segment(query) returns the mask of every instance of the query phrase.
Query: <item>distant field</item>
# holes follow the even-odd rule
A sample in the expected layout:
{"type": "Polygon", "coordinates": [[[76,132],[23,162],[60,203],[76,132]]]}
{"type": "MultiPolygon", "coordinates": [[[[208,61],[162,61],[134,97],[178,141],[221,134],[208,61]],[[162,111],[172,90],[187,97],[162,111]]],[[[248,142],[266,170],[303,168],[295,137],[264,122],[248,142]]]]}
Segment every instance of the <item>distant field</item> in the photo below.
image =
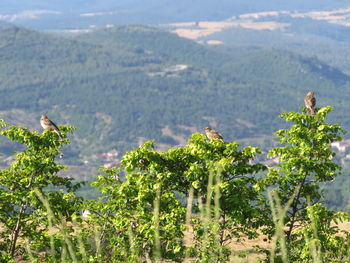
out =
{"type": "Polygon", "coordinates": [[[173,28],[172,32],[182,37],[194,40],[199,40],[200,38],[207,37],[215,33],[217,33],[229,28],[237,28],[257,30],[264,30],[271,31],[278,30],[280,31],[292,25],[289,23],[278,22],[278,17],[283,16],[288,16],[292,19],[296,19],[309,18],[314,20],[325,21],[331,24],[336,24],[348,27],[350,26],[350,20],[347,18],[350,12],[350,8],[343,8],[329,11],[314,11],[303,13],[284,11],[279,11],[259,12],[242,14],[237,16],[234,16],[223,21],[205,21],[195,22],[173,23],[168,25],[173,28]],[[263,18],[263,22],[259,20],[263,18]]]}
{"type": "Polygon", "coordinates": [[[255,22],[250,20],[248,21],[220,22],[216,22],[202,21],[198,23],[185,23],[169,24],[177,28],[171,31],[177,34],[178,36],[194,40],[204,37],[210,36],[211,34],[219,32],[227,28],[239,27],[240,28],[259,30],[272,30],[279,29],[283,28],[288,25],[288,24],[271,21],[263,22],[255,22]],[[190,29],[189,25],[193,25],[194,27],[190,29]]]}

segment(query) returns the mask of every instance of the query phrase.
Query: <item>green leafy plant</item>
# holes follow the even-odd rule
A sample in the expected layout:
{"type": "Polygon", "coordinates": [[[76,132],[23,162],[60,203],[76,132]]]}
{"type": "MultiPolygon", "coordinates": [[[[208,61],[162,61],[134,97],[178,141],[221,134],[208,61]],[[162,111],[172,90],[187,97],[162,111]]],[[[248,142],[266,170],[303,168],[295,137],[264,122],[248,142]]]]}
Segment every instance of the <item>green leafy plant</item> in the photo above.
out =
{"type": "Polygon", "coordinates": [[[78,211],[82,200],[74,195],[74,192],[81,184],[74,184],[70,178],[60,177],[57,173],[65,167],[55,161],[56,157],[60,154],[59,150],[64,144],[68,144],[67,133],[73,130],[73,127],[60,127],[63,139],[59,140],[58,136],[51,132],[46,132],[39,134],[35,131],[30,131],[26,128],[14,126],[7,126],[5,122],[1,122],[2,129],[0,135],[5,136],[13,141],[23,144],[26,148],[21,152],[14,153],[14,159],[8,169],[0,170],[0,222],[1,226],[0,235],[1,242],[0,247],[2,258],[27,257],[29,256],[27,247],[30,247],[31,257],[40,258],[48,256],[50,247],[49,236],[49,221],[47,215],[47,211],[35,193],[35,188],[42,192],[45,188],[45,195],[56,216],[59,214],[68,219],[78,211]]]}
{"type": "MultiPolygon", "coordinates": [[[[286,243],[289,257],[293,258],[292,250],[295,249],[296,245],[299,241],[300,235],[293,234],[306,224],[311,226],[310,217],[310,209],[319,202],[322,196],[320,189],[320,182],[332,181],[337,175],[341,168],[332,158],[336,155],[331,149],[330,142],[341,140],[340,134],[344,132],[338,124],[329,124],[324,121],[332,108],[328,106],[318,110],[315,116],[305,114],[305,112],[299,113],[294,112],[280,114],[285,120],[295,123],[288,129],[279,130],[276,134],[279,138],[280,143],[285,145],[283,146],[274,148],[269,152],[269,156],[275,158],[279,158],[280,162],[276,168],[271,168],[264,181],[262,187],[271,186],[281,207],[287,207],[284,218],[285,226],[284,230],[286,243]],[[293,200],[289,203],[292,196],[293,200]]],[[[271,234],[277,231],[273,225],[271,234]]],[[[296,260],[299,255],[295,252],[294,259],[296,260]]]]}
{"type": "Polygon", "coordinates": [[[152,141],[137,149],[125,155],[122,161],[123,170],[125,177],[124,182],[120,178],[122,174],[121,169],[103,169],[106,175],[100,175],[93,185],[99,188],[103,196],[96,202],[91,202],[89,209],[92,213],[88,220],[93,225],[98,225],[101,230],[101,253],[113,258],[114,262],[120,262],[124,261],[133,262],[143,259],[155,259],[161,257],[165,259],[180,259],[184,252],[182,241],[184,227],[185,209],[176,198],[170,182],[170,175],[164,166],[158,165],[162,154],[154,151],[152,141]],[[138,168],[146,165],[152,166],[152,170],[145,171],[138,168]],[[141,156],[146,153],[148,157],[147,164],[141,156]]]}
{"type": "Polygon", "coordinates": [[[58,176],[58,172],[65,167],[56,161],[62,146],[69,143],[66,134],[75,128],[61,126],[62,140],[53,132],[36,133],[22,127],[10,126],[0,119],[0,134],[24,145],[25,149],[14,154],[14,160],[8,168],[0,171],[0,262],[9,262],[19,259],[50,262],[156,262],[163,260],[181,262],[192,257],[198,262],[229,262],[231,254],[228,244],[233,245],[241,239],[259,238],[262,232],[272,239],[272,248],[264,251],[269,255],[264,260],[268,262],[344,262],[349,261],[350,233],[342,230],[337,223],[350,220],[346,213],[328,211],[320,202],[322,195],[319,183],[330,181],[340,172],[340,167],[333,159],[335,155],[330,148],[330,142],[341,139],[342,128],[336,124],[328,124],[325,120],[332,107],[323,107],[313,116],[307,115],[304,110],[300,113],[282,113],[282,117],[294,123],[291,127],[277,132],[281,145],[271,150],[269,156],[281,160],[277,166],[269,169],[267,175],[262,174],[268,169],[253,159],[261,152],[256,146],[240,147],[237,142],[226,142],[216,139],[209,140],[202,134],[194,133],[186,145],[172,148],[162,152],[156,150],[152,140],[124,155],[117,168],[103,169],[92,184],[102,194],[98,200],[84,201],[74,194],[81,184],[74,184],[72,179],[58,176]],[[91,213],[86,217],[80,216],[83,208],[91,213]]]}
{"type": "Polygon", "coordinates": [[[350,232],[340,229],[339,223],[350,220],[350,218],[348,214],[344,212],[336,212],[328,211],[322,204],[318,203],[313,205],[308,206],[306,210],[306,219],[298,229],[292,234],[294,242],[289,251],[289,257],[291,261],[303,260],[303,262],[348,262],[350,259],[350,232]]]}
{"type": "Polygon", "coordinates": [[[175,197],[175,192],[185,197],[191,187],[194,195],[199,197],[193,207],[194,216],[191,221],[195,234],[192,255],[202,255],[204,247],[208,250],[213,242],[228,255],[228,251],[222,248],[234,237],[239,238],[242,234],[252,238],[257,236],[257,228],[264,224],[263,212],[259,205],[264,202],[263,196],[258,192],[254,186],[258,179],[254,174],[264,170],[264,165],[250,163],[260,149],[253,147],[247,147],[241,150],[236,142],[225,143],[218,140],[212,140],[208,142],[205,136],[201,134],[194,134],[187,145],[170,149],[166,152],[157,152],[154,148],[154,142],[148,142],[123,156],[120,167],[105,171],[105,175],[101,175],[93,185],[99,188],[103,196],[98,202],[93,202],[89,210],[94,211],[91,220],[92,224],[98,224],[103,230],[105,234],[101,242],[106,244],[107,253],[113,253],[114,257],[122,260],[132,257],[130,253],[125,253],[127,247],[132,243],[134,258],[147,257],[154,258],[158,255],[165,259],[179,260],[184,257],[183,235],[186,211],[184,206],[175,197]],[[199,201],[205,200],[205,223],[196,216],[200,212],[199,201]],[[211,240],[207,245],[200,244],[204,231],[211,240]],[[204,229],[211,229],[210,218],[215,218],[215,231],[210,233],[204,229]],[[158,200],[159,206],[154,206],[154,200],[158,200]],[[121,180],[121,175],[125,175],[125,181],[121,180]]]}

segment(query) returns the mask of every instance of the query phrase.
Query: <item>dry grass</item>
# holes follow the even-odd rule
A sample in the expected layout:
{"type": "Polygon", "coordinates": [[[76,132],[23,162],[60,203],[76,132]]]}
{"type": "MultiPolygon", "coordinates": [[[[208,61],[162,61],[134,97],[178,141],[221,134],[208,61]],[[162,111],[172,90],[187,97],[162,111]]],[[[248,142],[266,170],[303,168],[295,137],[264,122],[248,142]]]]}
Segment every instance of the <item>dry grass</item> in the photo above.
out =
{"type": "MultiPolygon", "coordinates": [[[[232,252],[232,256],[231,257],[230,262],[241,263],[252,263],[259,262],[259,258],[264,258],[265,255],[254,250],[254,246],[258,246],[262,248],[269,249],[271,248],[271,241],[267,240],[265,235],[261,235],[260,237],[255,239],[251,239],[243,238],[238,241],[233,239],[229,245],[232,252]],[[245,253],[246,255],[243,257],[238,256],[245,253]]],[[[193,241],[193,232],[191,227],[189,226],[187,231],[186,231],[184,240],[187,246],[191,246],[193,241]]],[[[338,225],[340,229],[350,232],[350,221],[346,221],[341,223],[338,225]]],[[[20,257],[15,258],[15,263],[27,263],[31,261],[25,261],[20,257]]],[[[187,258],[181,263],[193,263],[197,259],[191,258],[187,258]]],[[[173,262],[171,261],[163,261],[158,262],[173,262]]],[[[58,231],[57,228],[53,233],[58,231]]],[[[0,228],[0,230],[4,228],[0,228]]]]}
{"type": "Polygon", "coordinates": [[[260,252],[256,251],[255,247],[258,246],[265,249],[270,249],[271,247],[271,241],[268,241],[265,236],[264,237],[263,235],[258,238],[254,239],[242,239],[239,241],[234,241],[230,243],[229,248],[231,249],[232,253],[231,262],[259,262],[259,258],[265,258],[265,254],[264,254],[260,252]],[[240,254],[242,255],[245,254],[245,255],[246,256],[242,257],[237,256],[240,254]]]}
{"type": "Polygon", "coordinates": [[[338,227],[342,230],[349,231],[350,233],[350,221],[345,221],[343,222],[338,224],[338,227]]]}

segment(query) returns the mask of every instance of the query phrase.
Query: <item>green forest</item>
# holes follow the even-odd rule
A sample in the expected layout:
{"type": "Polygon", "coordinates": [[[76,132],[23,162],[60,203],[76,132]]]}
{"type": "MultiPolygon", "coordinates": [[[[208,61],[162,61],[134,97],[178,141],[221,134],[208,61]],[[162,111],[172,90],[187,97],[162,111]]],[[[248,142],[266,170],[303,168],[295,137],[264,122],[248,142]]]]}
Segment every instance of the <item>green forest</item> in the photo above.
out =
{"type": "MultiPolygon", "coordinates": [[[[335,105],[337,110],[331,117],[345,128],[350,125],[346,116],[349,85],[349,77],[340,71],[314,58],[303,57],[294,53],[279,50],[227,51],[217,51],[161,30],[142,26],[119,26],[74,37],[66,38],[20,28],[7,24],[2,24],[0,32],[0,96],[5,99],[1,101],[0,110],[11,123],[30,126],[34,129],[40,129],[37,119],[45,112],[59,124],[73,125],[78,128],[72,141],[78,146],[67,155],[77,161],[83,156],[110,149],[117,148],[120,152],[124,152],[138,145],[138,140],[156,138],[159,142],[171,145],[180,143],[162,132],[163,127],[169,126],[173,133],[187,139],[193,130],[200,131],[212,123],[229,139],[253,138],[272,135],[275,126],[282,128],[283,123],[273,118],[282,111],[296,110],[303,105],[303,95],[310,90],[316,90],[319,105],[335,105]],[[175,65],[186,65],[186,69],[178,70],[175,65]],[[341,89],[343,93],[336,92],[341,89]]],[[[11,152],[5,141],[1,141],[1,150],[7,153],[11,152]]]]}

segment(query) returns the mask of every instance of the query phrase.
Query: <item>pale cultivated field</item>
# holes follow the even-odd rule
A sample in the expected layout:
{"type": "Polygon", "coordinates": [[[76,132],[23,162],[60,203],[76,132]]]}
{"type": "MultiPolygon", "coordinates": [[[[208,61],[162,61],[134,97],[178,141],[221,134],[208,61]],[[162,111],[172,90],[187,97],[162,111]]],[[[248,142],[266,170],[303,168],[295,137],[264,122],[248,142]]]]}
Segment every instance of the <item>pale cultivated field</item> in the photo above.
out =
{"type": "MultiPolygon", "coordinates": [[[[350,13],[350,8],[344,8],[330,11],[315,11],[303,13],[284,11],[275,11],[252,13],[242,14],[238,16],[229,18],[225,21],[203,21],[197,22],[175,23],[169,25],[174,28],[172,32],[182,37],[194,40],[198,40],[202,37],[207,37],[215,33],[223,31],[224,29],[236,27],[257,30],[271,30],[282,29],[289,26],[289,24],[272,21],[253,21],[263,17],[276,17],[280,15],[288,15],[294,18],[311,18],[315,20],[323,20],[332,23],[339,24],[345,26],[350,26],[350,21],[349,17],[350,13]]],[[[208,44],[220,44],[214,40],[213,40],[208,42],[208,44]]]]}
{"type": "Polygon", "coordinates": [[[210,22],[204,21],[197,24],[193,23],[181,23],[171,24],[171,26],[178,27],[172,31],[181,37],[195,40],[221,31],[227,28],[238,27],[247,29],[264,30],[273,30],[283,28],[289,24],[275,22],[271,21],[261,22],[248,21],[236,22],[210,22]],[[189,28],[192,26],[194,28],[189,28]]]}

